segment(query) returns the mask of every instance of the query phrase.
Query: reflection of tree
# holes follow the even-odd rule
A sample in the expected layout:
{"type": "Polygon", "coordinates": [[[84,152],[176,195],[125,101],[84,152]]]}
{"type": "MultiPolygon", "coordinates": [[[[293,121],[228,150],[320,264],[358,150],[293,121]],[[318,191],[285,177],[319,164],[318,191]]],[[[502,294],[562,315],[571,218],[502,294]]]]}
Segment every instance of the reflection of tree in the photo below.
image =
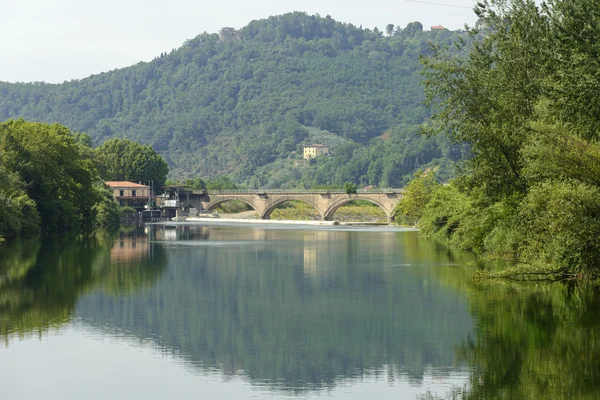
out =
{"type": "Polygon", "coordinates": [[[22,334],[33,331],[43,331],[52,326],[57,326],[69,320],[78,296],[92,283],[91,262],[98,249],[76,241],[70,242],[50,242],[41,244],[34,242],[23,244],[18,243],[1,248],[2,271],[7,273],[0,292],[10,294],[10,300],[3,300],[0,310],[0,334],[4,336],[14,333],[22,334]],[[9,259],[5,258],[6,253],[12,254],[9,259]],[[18,270],[18,274],[10,273],[18,270]]]}
{"type": "Polygon", "coordinates": [[[55,240],[42,243],[38,241],[18,242],[0,247],[0,336],[7,337],[13,334],[26,334],[32,332],[43,332],[53,326],[58,326],[69,321],[73,314],[77,300],[83,294],[96,287],[102,287],[114,292],[148,286],[157,279],[165,264],[164,252],[160,250],[153,252],[149,251],[147,255],[125,263],[120,260],[112,262],[110,258],[112,241],[102,237],[92,240],[55,240]],[[149,254],[153,259],[149,261],[149,254]]]}
{"type": "Polygon", "coordinates": [[[99,256],[101,265],[96,278],[96,286],[102,287],[106,292],[116,295],[120,295],[144,288],[149,288],[153,286],[162,274],[166,265],[166,255],[163,248],[149,243],[146,237],[139,234],[121,235],[114,240],[113,245],[109,252],[104,252],[99,256]]]}
{"type": "Polygon", "coordinates": [[[478,399],[538,399],[596,399],[600,390],[600,325],[598,314],[600,307],[600,297],[597,288],[551,285],[542,287],[520,286],[498,286],[482,291],[476,291],[472,297],[473,311],[480,322],[476,339],[463,345],[459,353],[473,368],[469,398],[478,399]]]}
{"type": "Polygon", "coordinates": [[[268,382],[286,389],[299,389],[334,385],[337,380],[373,373],[388,365],[396,373],[407,373],[412,379],[421,380],[427,367],[451,367],[454,361],[454,348],[471,330],[470,316],[461,298],[431,281],[424,283],[414,269],[390,266],[402,263],[403,255],[395,251],[399,244],[397,233],[371,234],[344,232],[294,232],[214,229],[210,236],[211,241],[182,246],[169,253],[169,278],[158,282],[153,289],[118,299],[99,294],[87,296],[77,305],[80,315],[101,325],[111,325],[129,331],[142,338],[157,338],[161,345],[177,351],[201,367],[218,368],[228,373],[242,372],[255,381],[268,382]],[[251,243],[257,232],[262,232],[261,241],[251,243]],[[222,244],[236,242],[228,247],[222,244]]]}
{"type": "MultiPolygon", "coordinates": [[[[600,388],[600,321],[597,314],[600,309],[599,288],[584,286],[572,286],[555,284],[540,286],[530,284],[514,285],[495,284],[484,287],[469,287],[473,315],[478,322],[475,337],[458,347],[459,359],[467,362],[471,370],[470,384],[467,389],[456,388],[450,398],[486,400],[505,399],[597,399],[600,388]]],[[[434,397],[424,395],[424,399],[434,397]]]]}

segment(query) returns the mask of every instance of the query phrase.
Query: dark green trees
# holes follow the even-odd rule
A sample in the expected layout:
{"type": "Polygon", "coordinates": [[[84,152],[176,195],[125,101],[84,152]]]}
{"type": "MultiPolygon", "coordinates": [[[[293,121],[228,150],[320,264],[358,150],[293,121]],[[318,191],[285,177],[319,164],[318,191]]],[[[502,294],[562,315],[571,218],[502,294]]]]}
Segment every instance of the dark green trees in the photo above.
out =
{"type": "MultiPolygon", "coordinates": [[[[8,169],[3,163],[2,158],[0,158],[0,243],[5,236],[14,236],[27,231],[32,231],[36,232],[39,229],[40,219],[35,203],[27,193],[25,189],[26,185],[20,178],[18,174],[8,169]]],[[[2,154],[2,150],[0,150],[0,155],[2,154]]]]}
{"type": "Polygon", "coordinates": [[[105,181],[123,181],[142,182],[147,185],[152,179],[154,188],[159,189],[164,185],[168,171],[168,166],[162,157],[150,146],[144,145],[125,139],[111,139],[100,146],[95,150],[99,166],[100,174],[105,181]]]}
{"type": "MultiPolygon", "coordinates": [[[[470,46],[468,57],[459,57],[438,47],[432,56],[424,60],[426,68],[426,86],[428,98],[437,108],[433,126],[443,133],[450,131],[453,139],[469,143],[474,156],[467,165],[463,175],[452,186],[440,188],[424,210],[423,232],[446,238],[464,248],[486,254],[512,258],[547,270],[560,272],[559,276],[597,276],[600,272],[600,175],[598,167],[600,160],[600,103],[595,88],[600,86],[597,55],[600,48],[600,0],[553,0],[539,7],[533,0],[491,0],[479,3],[475,10],[485,28],[483,38],[470,46]]],[[[473,29],[470,34],[477,36],[483,33],[473,29]]]]}
{"type": "Polygon", "coordinates": [[[36,204],[37,214],[27,208],[23,222],[33,228],[38,214],[43,230],[50,232],[63,232],[73,230],[90,231],[93,227],[95,218],[92,209],[96,199],[92,196],[95,174],[95,169],[91,160],[83,156],[81,149],[68,129],[58,124],[50,125],[19,120],[0,124],[0,138],[3,167],[13,173],[4,190],[18,190],[23,187],[27,195],[36,204]]]}
{"type": "Polygon", "coordinates": [[[0,124],[0,237],[4,237],[35,233],[39,231],[50,234],[70,232],[89,233],[99,226],[112,227],[118,225],[118,210],[112,196],[104,187],[93,161],[93,151],[88,145],[84,135],[71,133],[66,127],[56,124],[52,125],[16,120],[0,124]]]}

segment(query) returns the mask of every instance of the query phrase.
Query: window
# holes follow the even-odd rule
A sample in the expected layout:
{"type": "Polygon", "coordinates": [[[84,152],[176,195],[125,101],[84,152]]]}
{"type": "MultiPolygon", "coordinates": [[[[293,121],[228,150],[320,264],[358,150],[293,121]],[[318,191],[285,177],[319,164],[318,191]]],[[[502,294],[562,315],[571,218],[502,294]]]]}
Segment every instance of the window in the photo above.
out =
{"type": "Polygon", "coordinates": [[[136,190],[132,190],[132,196],[135,197],[136,197],[136,190]]]}
{"type": "Polygon", "coordinates": [[[119,196],[122,196],[120,197],[124,196],[124,191],[122,190],[119,191],[119,196]]]}

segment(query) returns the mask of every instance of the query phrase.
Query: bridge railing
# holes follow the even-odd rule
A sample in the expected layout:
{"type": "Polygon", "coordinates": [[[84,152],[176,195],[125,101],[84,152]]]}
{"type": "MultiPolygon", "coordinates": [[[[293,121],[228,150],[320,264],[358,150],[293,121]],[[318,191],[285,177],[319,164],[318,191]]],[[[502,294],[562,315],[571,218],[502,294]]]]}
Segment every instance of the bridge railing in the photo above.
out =
{"type": "MultiPolygon", "coordinates": [[[[346,193],[344,189],[270,189],[231,189],[227,190],[206,190],[202,192],[210,194],[258,194],[256,195],[265,194],[338,194],[342,194],[346,193]]],[[[377,188],[375,189],[357,189],[357,194],[372,194],[401,193],[403,189],[387,188],[377,188]]]]}

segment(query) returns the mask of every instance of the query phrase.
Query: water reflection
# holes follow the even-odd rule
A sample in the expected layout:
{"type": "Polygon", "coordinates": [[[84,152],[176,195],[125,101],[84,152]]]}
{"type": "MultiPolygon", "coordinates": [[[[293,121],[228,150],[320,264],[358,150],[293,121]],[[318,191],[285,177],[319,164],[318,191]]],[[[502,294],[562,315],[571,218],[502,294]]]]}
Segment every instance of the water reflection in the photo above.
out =
{"type": "Polygon", "coordinates": [[[41,336],[52,327],[59,327],[71,321],[78,299],[84,294],[101,287],[107,293],[122,293],[126,291],[134,291],[140,288],[152,286],[165,266],[165,254],[162,248],[152,249],[144,239],[139,238],[139,231],[124,232],[117,238],[102,236],[93,239],[81,240],[20,241],[0,247],[0,335],[7,344],[16,335],[23,337],[33,334],[41,336]]]}
{"type": "MultiPolygon", "coordinates": [[[[297,230],[181,225],[162,225],[124,230],[114,237],[101,236],[91,241],[24,241],[0,246],[0,336],[5,343],[0,349],[0,383],[9,398],[43,397],[50,386],[60,393],[59,381],[77,388],[74,398],[95,397],[87,391],[99,376],[109,376],[107,390],[97,396],[160,398],[169,397],[189,398],[201,391],[213,397],[350,397],[363,398],[375,390],[378,398],[412,396],[431,388],[456,389],[447,398],[480,399],[595,399],[600,391],[600,319],[600,294],[597,286],[478,284],[469,281],[468,257],[411,233],[340,230],[297,230]],[[36,365],[50,366],[36,375],[31,368],[36,365]],[[177,391],[162,390],[176,385],[177,391]]],[[[440,398],[430,393],[421,398],[440,398]]]]}
{"type": "Polygon", "coordinates": [[[597,315],[600,308],[600,295],[598,287],[583,285],[546,284],[542,285],[495,284],[484,287],[472,287],[470,299],[473,314],[478,322],[475,336],[458,347],[458,356],[471,367],[470,385],[466,388],[457,388],[452,398],[475,399],[597,399],[600,391],[600,322],[597,315]]]}
{"type": "Polygon", "coordinates": [[[466,304],[459,294],[430,280],[423,281],[423,267],[449,263],[445,255],[432,245],[426,246],[412,233],[406,236],[393,232],[305,231],[270,230],[261,228],[240,228],[185,226],[158,226],[149,233],[153,241],[168,250],[168,272],[153,288],[125,296],[107,296],[101,292],[84,296],[77,305],[78,316],[99,329],[116,328],[144,340],[150,339],[180,355],[201,370],[217,370],[226,375],[244,375],[254,383],[296,393],[334,386],[341,381],[385,374],[389,379],[410,380],[420,386],[428,370],[440,377],[448,376],[455,368],[454,347],[470,334],[472,325],[466,304]],[[420,257],[411,249],[418,242],[420,257]]]}

